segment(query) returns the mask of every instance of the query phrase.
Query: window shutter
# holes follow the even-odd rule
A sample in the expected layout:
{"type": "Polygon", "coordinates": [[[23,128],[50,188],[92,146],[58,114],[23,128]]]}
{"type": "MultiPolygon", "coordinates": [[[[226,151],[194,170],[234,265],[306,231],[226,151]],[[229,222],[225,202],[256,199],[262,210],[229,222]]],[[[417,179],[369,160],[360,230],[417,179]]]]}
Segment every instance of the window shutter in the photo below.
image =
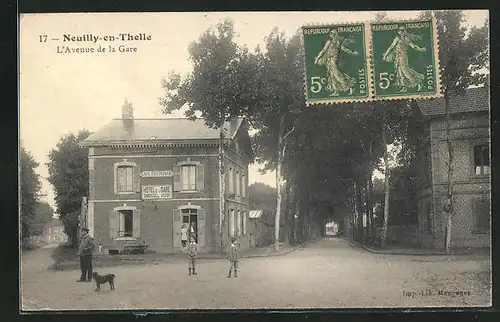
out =
{"type": "Polygon", "coordinates": [[[173,190],[177,192],[182,190],[181,183],[181,172],[180,174],[181,169],[180,165],[177,164],[173,166],[173,190]]]}
{"type": "Polygon", "coordinates": [[[240,172],[238,171],[236,171],[235,174],[236,191],[236,196],[240,196],[241,183],[240,176],[240,172]]]}
{"type": "Polygon", "coordinates": [[[112,238],[113,239],[118,237],[118,217],[119,213],[113,210],[112,209],[109,213],[109,228],[110,238],[112,238]]]}
{"type": "Polygon", "coordinates": [[[242,184],[241,182],[242,186],[241,195],[242,197],[246,197],[246,177],[247,177],[245,173],[243,173],[242,176],[242,184]]]}
{"type": "Polygon", "coordinates": [[[204,164],[198,164],[196,167],[196,178],[197,182],[196,183],[196,187],[198,191],[203,191],[204,189],[204,164]]]}
{"type": "Polygon", "coordinates": [[[141,230],[140,228],[141,220],[141,210],[134,210],[133,215],[133,237],[136,238],[140,238],[140,234],[141,230]]]}
{"type": "Polygon", "coordinates": [[[181,218],[181,210],[179,209],[173,209],[173,246],[176,247],[182,247],[182,245],[180,233],[182,225],[181,218]]]}
{"type": "Polygon", "coordinates": [[[228,210],[228,233],[229,237],[232,237],[234,234],[234,226],[233,221],[234,223],[233,213],[234,215],[233,210],[228,210]]]}
{"type": "Polygon", "coordinates": [[[140,165],[136,164],[133,169],[134,187],[134,191],[140,193],[141,191],[140,178],[141,180],[140,173],[140,165]]]}
{"type": "Polygon", "coordinates": [[[118,194],[118,165],[115,163],[113,167],[114,183],[114,193],[115,195],[118,194]]]}
{"type": "Polygon", "coordinates": [[[246,235],[247,233],[247,228],[246,230],[247,226],[246,228],[247,218],[246,211],[243,212],[242,221],[242,225],[243,235],[246,235]]]}
{"type": "Polygon", "coordinates": [[[480,214],[479,215],[478,199],[475,198],[471,200],[472,202],[472,212],[474,215],[474,229],[477,230],[481,228],[480,226],[480,222],[479,218],[480,214]]]}
{"type": "Polygon", "coordinates": [[[206,240],[206,232],[205,221],[206,223],[205,216],[205,210],[203,209],[199,209],[197,210],[198,228],[198,244],[201,246],[205,246],[206,240]]]}

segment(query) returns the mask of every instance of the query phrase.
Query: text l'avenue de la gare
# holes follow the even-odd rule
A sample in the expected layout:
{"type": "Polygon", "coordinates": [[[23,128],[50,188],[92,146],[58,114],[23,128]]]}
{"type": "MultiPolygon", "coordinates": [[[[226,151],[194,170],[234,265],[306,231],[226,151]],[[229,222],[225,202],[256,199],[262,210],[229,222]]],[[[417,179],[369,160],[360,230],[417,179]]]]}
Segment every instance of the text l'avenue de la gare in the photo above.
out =
{"type": "Polygon", "coordinates": [[[152,41],[152,35],[145,33],[119,33],[115,35],[98,35],[91,33],[85,33],[83,34],[64,34],[59,37],[50,37],[47,35],[43,34],[39,36],[39,41],[43,43],[53,42],[58,42],[59,43],[56,48],[56,53],[61,55],[74,54],[109,53],[137,53],[139,50],[140,44],[152,41]]]}

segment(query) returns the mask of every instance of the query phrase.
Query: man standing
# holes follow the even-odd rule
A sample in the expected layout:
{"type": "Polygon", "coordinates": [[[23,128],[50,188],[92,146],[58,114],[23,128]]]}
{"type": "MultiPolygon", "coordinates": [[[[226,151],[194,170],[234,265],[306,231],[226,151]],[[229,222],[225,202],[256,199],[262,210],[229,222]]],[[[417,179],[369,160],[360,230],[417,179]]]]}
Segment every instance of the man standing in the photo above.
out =
{"type": "Polygon", "coordinates": [[[86,228],[82,228],[82,234],[78,252],[79,257],[80,255],[80,260],[81,276],[78,282],[86,282],[84,281],[91,282],[92,280],[92,253],[95,247],[94,240],[89,234],[89,230],[86,228]]]}

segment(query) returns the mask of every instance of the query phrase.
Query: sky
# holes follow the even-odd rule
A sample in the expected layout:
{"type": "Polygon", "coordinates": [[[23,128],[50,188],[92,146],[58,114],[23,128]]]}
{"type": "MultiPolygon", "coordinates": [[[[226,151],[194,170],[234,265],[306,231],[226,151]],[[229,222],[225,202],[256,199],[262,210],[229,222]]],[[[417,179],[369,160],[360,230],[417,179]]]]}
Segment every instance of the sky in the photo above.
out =
{"type": "MultiPolygon", "coordinates": [[[[20,138],[22,143],[40,165],[36,171],[41,175],[43,199],[54,207],[54,192],[47,180],[48,172],[46,165],[49,151],[55,147],[61,136],[71,133],[75,133],[84,128],[94,132],[111,120],[121,116],[121,106],[126,99],[133,104],[135,118],[149,118],[168,117],[162,114],[158,100],[164,93],[161,86],[161,79],[171,71],[185,74],[191,71],[187,48],[191,42],[196,41],[204,31],[214,26],[225,17],[233,20],[237,37],[235,41],[252,49],[259,45],[264,48],[264,39],[275,26],[291,37],[301,26],[309,24],[328,24],[369,21],[373,19],[376,11],[358,11],[354,12],[238,12],[140,13],[103,13],[23,14],[20,19],[20,94],[20,138]],[[71,42],[63,41],[65,37],[89,35],[101,37],[122,34],[130,34],[134,36],[150,35],[152,40],[123,41],[71,42]],[[67,48],[94,48],[94,53],[63,53],[67,48]],[[120,44],[136,48],[136,52],[118,52],[120,44]],[[116,52],[96,52],[100,46],[107,49],[109,44],[116,48],[116,52]]],[[[272,171],[264,175],[258,174],[259,164],[249,166],[249,183],[262,182],[275,187],[275,175],[272,171]]],[[[488,10],[467,10],[465,16],[469,25],[481,26],[488,16],[488,10]]],[[[386,17],[390,20],[412,19],[418,17],[419,11],[390,11],[386,17]]],[[[182,111],[170,114],[170,117],[183,117],[182,111]]]]}

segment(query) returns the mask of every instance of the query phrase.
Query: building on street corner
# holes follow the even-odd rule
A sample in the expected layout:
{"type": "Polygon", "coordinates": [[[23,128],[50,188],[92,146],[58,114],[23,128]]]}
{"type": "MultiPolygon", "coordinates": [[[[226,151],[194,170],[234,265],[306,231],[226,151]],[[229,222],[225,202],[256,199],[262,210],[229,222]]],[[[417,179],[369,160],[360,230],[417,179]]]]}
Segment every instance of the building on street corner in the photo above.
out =
{"type": "MultiPolygon", "coordinates": [[[[454,213],[451,232],[451,248],[479,247],[490,247],[490,170],[489,87],[469,88],[463,96],[458,94],[450,98],[450,111],[451,117],[450,134],[454,150],[453,177],[454,213]]],[[[442,209],[447,191],[448,179],[448,168],[446,163],[448,159],[448,150],[446,138],[446,127],[444,99],[418,101],[418,106],[422,114],[422,134],[424,138],[418,157],[420,161],[419,187],[418,220],[417,243],[425,247],[444,248],[445,242],[446,214],[442,209]]]]}
{"type": "MultiPolygon", "coordinates": [[[[126,101],[122,108],[122,117],[111,121],[80,144],[89,148],[89,192],[87,208],[87,226],[98,244],[109,250],[123,250],[126,245],[146,244],[150,249],[159,252],[175,252],[182,251],[180,231],[183,225],[191,226],[201,252],[215,252],[220,248],[219,175],[218,161],[219,157],[220,131],[206,126],[203,119],[193,121],[183,118],[134,119],[132,104],[126,101]]],[[[237,236],[242,248],[249,247],[249,235],[246,230],[248,218],[248,168],[251,152],[251,148],[247,125],[244,119],[239,118],[225,124],[226,134],[224,145],[224,165],[226,186],[225,201],[225,215],[222,219],[223,244],[227,245],[231,236],[237,236]]]]}

